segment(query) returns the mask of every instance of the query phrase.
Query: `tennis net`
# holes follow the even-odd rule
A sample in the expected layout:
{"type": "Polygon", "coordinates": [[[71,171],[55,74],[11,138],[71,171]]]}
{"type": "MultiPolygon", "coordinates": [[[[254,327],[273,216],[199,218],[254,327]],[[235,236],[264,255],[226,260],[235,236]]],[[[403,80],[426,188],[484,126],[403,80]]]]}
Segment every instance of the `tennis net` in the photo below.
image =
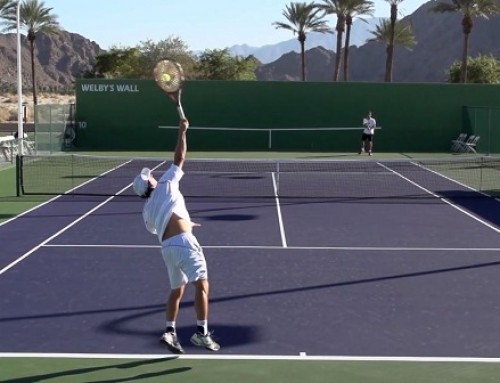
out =
{"type": "MultiPolygon", "coordinates": [[[[368,160],[294,160],[272,159],[262,160],[240,159],[188,159],[184,166],[185,174],[180,187],[186,197],[279,197],[375,198],[470,197],[485,195],[500,196],[500,158],[478,156],[440,159],[368,160]]],[[[131,182],[143,167],[150,167],[157,179],[167,169],[171,162],[155,158],[131,158],[69,154],[48,156],[38,155],[18,157],[18,190],[21,194],[54,195],[69,194],[92,195],[132,195],[131,182]]]]}
{"type": "MultiPolygon", "coordinates": [[[[259,128],[229,127],[198,127],[194,126],[189,128],[191,146],[193,145],[201,150],[207,149],[212,150],[251,150],[256,148],[277,150],[284,149],[289,150],[294,148],[300,150],[307,148],[318,150],[322,148],[325,150],[331,150],[331,143],[335,141],[338,145],[340,140],[350,143],[355,142],[360,139],[363,127],[311,127],[279,128],[269,128],[263,127],[259,128]]],[[[169,130],[177,134],[178,126],[160,126],[157,128],[169,130]]],[[[383,129],[380,126],[375,128],[377,131],[383,129]]]]}

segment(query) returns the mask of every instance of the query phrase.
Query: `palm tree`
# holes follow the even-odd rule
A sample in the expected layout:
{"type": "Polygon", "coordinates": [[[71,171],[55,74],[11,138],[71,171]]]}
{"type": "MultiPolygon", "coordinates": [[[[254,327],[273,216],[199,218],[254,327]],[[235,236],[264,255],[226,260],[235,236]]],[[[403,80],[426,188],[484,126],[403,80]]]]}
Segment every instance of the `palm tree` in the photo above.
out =
{"type": "Polygon", "coordinates": [[[0,18],[3,18],[11,9],[16,7],[16,2],[13,0],[0,0],[0,18]]]}
{"type": "Polygon", "coordinates": [[[350,0],[322,0],[322,3],[317,3],[316,6],[319,9],[323,10],[327,14],[335,14],[337,18],[336,28],[335,29],[337,33],[336,50],[336,55],[335,66],[334,70],[333,81],[338,81],[340,70],[340,65],[342,61],[342,50],[343,36],[346,26],[346,3],[350,0]]]}
{"type": "MultiPolygon", "coordinates": [[[[35,0],[24,0],[20,8],[20,25],[27,30],[27,38],[30,44],[31,63],[32,75],[32,83],[33,99],[34,105],[37,105],[37,92],[35,72],[35,68],[34,51],[36,35],[38,33],[44,33],[48,34],[57,32],[59,30],[59,26],[56,15],[52,14],[52,8],[47,8],[43,1],[35,0]]],[[[17,28],[16,8],[12,8],[4,17],[6,26],[5,30],[7,31],[12,30],[17,28]]]]}
{"type": "Polygon", "coordinates": [[[389,44],[387,47],[386,67],[386,71],[385,82],[392,82],[393,73],[394,50],[396,29],[398,10],[398,5],[405,0],[384,0],[390,4],[390,21],[389,28],[390,26],[389,35],[389,44]]]}
{"type": "MultiPolygon", "coordinates": [[[[365,0],[348,0],[346,4],[346,31],[344,47],[344,81],[348,81],[349,67],[349,50],[350,38],[353,20],[356,16],[367,15],[373,15],[374,9],[374,5],[373,1],[365,0]]],[[[365,20],[361,19],[362,20],[366,22],[365,20]]]]}
{"type": "MultiPolygon", "coordinates": [[[[375,30],[370,32],[374,36],[366,41],[372,42],[380,42],[385,44],[387,57],[392,54],[392,58],[395,44],[401,45],[410,50],[415,46],[416,42],[415,36],[412,30],[411,26],[401,21],[396,21],[394,28],[391,19],[381,19],[375,30]]],[[[392,61],[389,66],[389,60],[386,60],[386,71],[385,76],[386,82],[392,81],[392,61]],[[390,78],[390,81],[386,80],[390,78]]]]}
{"type": "Polygon", "coordinates": [[[324,15],[319,9],[315,8],[314,3],[291,2],[282,13],[288,23],[280,22],[274,22],[273,25],[278,29],[287,29],[298,35],[298,40],[300,44],[301,50],[302,81],[306,80],[305,48],[306,34],[310,31],[325,33],[330,31],[326,21],[323,19],[324,15]]]}
{"type": "Polygon", "coordinates": [[[440,2],[433,7],[431,11],[443,13],[444,12],[458,12],[462,14],[462,25],[464,37],[461,68],[461,82],[466,84],[467,80],[468,53],[469,41],[469,36],[472,31],[474,17],[482,17],[487,19],[489,15],[495,14],[500,12],[500,5],[498,0],[452,0],[452,4],[440,2]]]}

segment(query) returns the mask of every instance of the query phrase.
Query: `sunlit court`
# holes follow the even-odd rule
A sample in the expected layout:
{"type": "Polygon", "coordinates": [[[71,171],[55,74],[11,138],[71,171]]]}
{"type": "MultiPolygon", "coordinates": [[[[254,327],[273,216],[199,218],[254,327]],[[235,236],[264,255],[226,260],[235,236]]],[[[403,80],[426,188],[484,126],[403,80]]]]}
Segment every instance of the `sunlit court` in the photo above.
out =
{"type": "Polygon", "coordinates": [[[500,72],[494,44],[500,13],[500,1],[324,0],[309,3],[264,1],[251,5],[223,0],[209,2],[147,0],[143,3],[89,0],[82,5],[64,0],[0,0],[0,382],[11,383],[167,382],[312,383],[425,383],[497,382],[500,376],[500,284],[500,105],[500,72]]]}
{"type": "MultiPolygon", "coordinates": [[[[194,160],[187,162],[182,188],[194,220],[202,225],[195,232],[206,252],[212,285],[212,326],[223,347],[218,355],[304,357],[436,358],[463,358],[467,360],[497,357],[499,350],[495,335],[498,312],[496,278],[499,261],[498,199],[486,194],[495,192],[499,186],[490,183],[468,186],[487,174],[498,174],[498,160],[452,159],[435,160],[336,161],[318,160],[194,160]]],[[[157,174],[165,170],[168,162],[153,159],[87,158],[86,166],[79,175],[68,158],[26,156],[22,166],[24,193],[58,193],[70,177],[82,184],[27,213],[2,225],[2,265],[0,283],[2,292],[1,353],[118,354],[164,356],[166,352],[160,341],[168,281],[156,238],[143,229],[140,218],[143,201],[132,193],[129,182],[142,166],[151,166],[157,174]]],[[[179,338],[187,340],[193,327],[191,300],[182,303],[179,338]]],[[[207,354],[185,343],[187,354],[207,354]]]]}

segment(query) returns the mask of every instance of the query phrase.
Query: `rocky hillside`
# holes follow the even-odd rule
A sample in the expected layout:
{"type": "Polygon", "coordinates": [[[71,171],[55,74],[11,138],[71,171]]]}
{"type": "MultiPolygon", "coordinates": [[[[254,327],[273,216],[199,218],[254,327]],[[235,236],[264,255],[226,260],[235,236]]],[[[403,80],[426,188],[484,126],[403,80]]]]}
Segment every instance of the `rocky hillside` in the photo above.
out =
{"type": "MultiPolygon", "coordinates": [[[[430,0],[405,19],[412,24],[418,44],[410,51],[396,45],[393,78],[395,82],[442,82],[446,80],[446,72],[452,63],[461,58],[463,39],[461,15],[454,13],[439,14],[428,12],[437,2],[430,0]]],[[[35,47],[35,61],[37,81],[42,90],[46,89],[55,90],[62,87],[70,87],[76,76],[91,68],[97,55],[103,52],[98,44],[80,35],[64,31],[56,35],[37,35],[35,47]]],[[[386,48],[383,44],[371,42],[360,46],[352,46],[350,50],[350,81],[384,81],[386,48]]],[[[491,54],[500,60],[500,16],[495,16],[488,20],[480,18],[474,19],[474,27],[470,38],[469,53],[473,58],[479,54],[491,54]]],[[[290,51],[271,63],[260,65],[256,72],[258,80],[290,81],[301,80],[300,54],[290,51]]],[[[331,81],[333,74],[335,54],[332,50],[319,46],[306,51],[307,77],[308,81],[331,81]]],[[[0,91],[7,87],[14,88],[16,81],[16,34],[0,34],[0,91]]],[[[28,89],[31,84],[31,67],[28,41],[24,36],[22,42],[23,82],[28,89]]]]}
{"type": "MultiPolygon", "coordinates": [[[[396,45],[393,77],[395,82],[441,82],[446,80],[446,72],[453,62],[461,59],[463,44],[463,37],[460,14],[448,13],[440,14],[428,11],[436,2],[430,1],[423,5],[405,20],[412,25],[418,44],[410,51],[396,45]]],[[[386,46],[379,43],[371,42],[359,47],[350,47],[350,81],[383,81],[385,72],[386,46]]],[[[487,20],[480,18],[475,19],[469,43],[469,56],[474,57],[480,54],[491,54],[500,60],[500,16],[495,16],[487,20]]],[[[296,53],[290,53],[273,62],[262,66],[258,69],[257,76],[259,80],[300,80],[300,55],[296,53]]],[[[314,48],[306,52],[307,79],[311,81],[330,81],[333,76],[335,53],[319,48],[314,48]]]]}
{"type": "MultiPolygon", "coordinates": [[[[71,86],[75,76],[79,75],[91,68],[97,54],[103,52],[98,44],[80,35],[61,30],[58,34],[52,35],[37,34],[35,45],[35,71],[38,83],[43,88],[57,89],[71,86]]],[[[16,82],[17,55],[16,50],[16,34],[11,33],[7,34],[0,34],[0,89],[13,86],[16,82]]],[[[23,84],[31,84],[31,64],[29,43],[24,35],[22,38],[22,52],[23,84]]]]}

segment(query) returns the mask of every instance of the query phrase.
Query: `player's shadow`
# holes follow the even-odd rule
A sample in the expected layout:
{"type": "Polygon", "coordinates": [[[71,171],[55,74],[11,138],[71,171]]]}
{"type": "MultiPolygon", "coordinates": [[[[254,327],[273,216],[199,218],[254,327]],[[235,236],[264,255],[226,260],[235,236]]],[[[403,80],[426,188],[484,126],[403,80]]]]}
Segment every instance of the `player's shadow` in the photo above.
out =
{"type": "MultiPolygon", "coordinates": [[[[223,348],[257,343],[263,339],[262,331],[260,330],[258,326],[246,326],[236,325],[218,324],[213,321],[210,325],[210,331],[213,331],[212,335],[215,340],[221,344],[223,348]]],[[[194,353],[194,350],[199,350],[199,348],[191,344],[189,340],[193,334],[195,329],[194,326],[184,326],[177,329],[177,330],[180,341],[181,341],[186,352],[190,353],[194,353]]]]}
{"type": "Polygon", "coordinates": [[[163,358],[144,360],[101,366],[84,367],[67,370],[29,376],[5,380],[1,383],[30,383],[48,381],[52,381],[53,379],[74,377],[75,380],[82,381],[89,383],[109,383],[132,382],[145,380],[150,378],[161,377],[165,377],[168,375],[173,375],[190,371],[192,367],[165,368],[166,363],[177,358],[173,357],[163,358]],[[95,374],[106,370],[117,370],[112,374],[117,378],[111,379],[105,379],[91,380],[95,378],[95,374]],[[148,372],[142,372],[147,368],[148,372]],[[120,370],[130,370],[128,371],[118,371],[120,370]],[[87,374],[93,374],[87,377],[87,374]]]}
{"type": "MultiPolygon", "coordinates": [[[[160,336],[163,330],[162,328],[145,329],[141,329],[136,322],[140,322],[146,317],[153,315],[157,315],[164,312],[164,307],[162,306],[157,309],[144,310],[136,313],[123,316],[106,322],[99,326],[99,331],[106,333],[117,333],[129,336],[146,336],[151,339],[150,343],[151,347],[164,351],[165,347],[160,340],[160,336]]],[[[214,339],[227,347],[249,344],[259,342],[263,337],[261,330],[258,326],[253,326],[231,325],[212,322],[210,325],[210,331],[212,331],[214,339]]],[[[189,339],[197,328],[193,325],[191,326],[177,326],[177,333],[185,351],[190,353],[199,348],[190,344],[189,339]]],[[[193,303],[187,302],[180,305],[183,306],[191,306],[193,303]]]]}

